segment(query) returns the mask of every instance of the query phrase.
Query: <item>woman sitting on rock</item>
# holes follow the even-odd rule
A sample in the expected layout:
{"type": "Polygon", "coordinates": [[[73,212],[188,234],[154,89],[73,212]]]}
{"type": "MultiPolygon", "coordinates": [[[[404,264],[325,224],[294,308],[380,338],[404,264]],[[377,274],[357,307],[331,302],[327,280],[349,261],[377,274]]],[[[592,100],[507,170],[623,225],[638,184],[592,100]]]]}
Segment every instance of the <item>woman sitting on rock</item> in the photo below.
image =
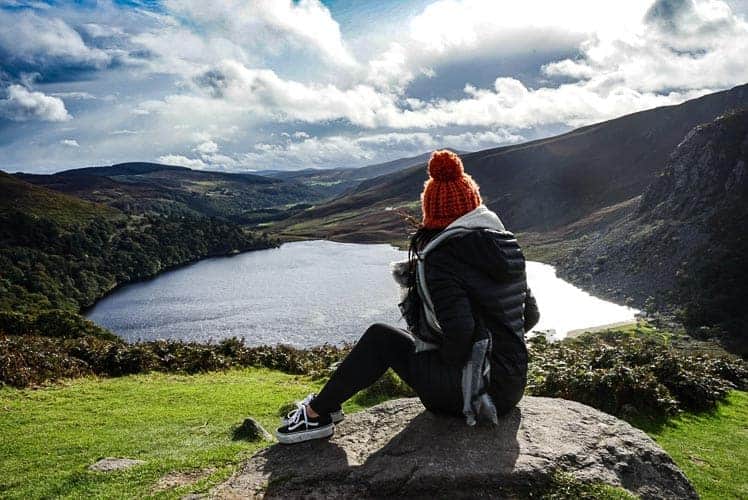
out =
{"type": "Polygon", "coordinates": [[[520,400],[525,389],[528,357],[523,335],[539,320],[537,305],[527,286],[524,257],[512,234],[505,229],[498,216],[482,204],[478,185],[464,170],[461,159],[449,150],[433,152],[428,164],[429,178],[421,195],[423,221],[411,238],[408,262],[395,264],[395,278],[407,291],[401,307],[408,322],[408,331],[378,322],[370,326],[332,375],[318,395],[310,395],[299,403],[275,433],[280,443],[295,443],[333,435],[335,423],[343,419],[341,404],[359,391],[375,383],[390,367],[415,391],[426,408],[433,412],[466,417],[471,425],[482,414],[492,419],[511,410],[520,400]]]}

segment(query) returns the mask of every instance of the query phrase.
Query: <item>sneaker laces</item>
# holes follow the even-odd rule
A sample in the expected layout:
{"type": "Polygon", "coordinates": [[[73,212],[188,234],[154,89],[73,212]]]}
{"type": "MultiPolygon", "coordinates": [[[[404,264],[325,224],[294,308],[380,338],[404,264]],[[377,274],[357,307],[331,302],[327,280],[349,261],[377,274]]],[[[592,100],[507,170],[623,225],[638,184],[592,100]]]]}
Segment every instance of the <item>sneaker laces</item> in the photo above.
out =
{"type": "Polygon", "coordinates": [[[288,414],[289,419],[288,430],[293,431],[302,425],[308,428],[308,420],[307,409],[306,405],[301,402],[297,403],[297,409],[288,414]]]}
{"type": "Polygon", "coordinates": [[[294,417],[302,406],[309,404],[316,394],[308,394],[303,400],[295,402],[296,408],[288,413],[286,417],[289,422],[293,420],[294,417]]]}

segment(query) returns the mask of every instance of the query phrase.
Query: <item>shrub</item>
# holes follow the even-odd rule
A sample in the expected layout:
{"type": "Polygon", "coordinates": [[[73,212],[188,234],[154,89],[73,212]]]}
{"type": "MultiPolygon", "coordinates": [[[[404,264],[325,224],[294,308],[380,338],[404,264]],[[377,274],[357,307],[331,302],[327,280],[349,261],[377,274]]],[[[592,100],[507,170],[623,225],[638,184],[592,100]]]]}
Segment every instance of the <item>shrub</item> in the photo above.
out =
{"type": "Polygon", "coordinates": [[[49,380],[78,377],[92,373],[88,366],[84,361],[69,355],[60,349],[60,340],[41,337],[19,336],[8,336],[0,335],[0,385],[6,384],[17,387],[23,387],[41,384],[49,380]]]}
{"type": "Polygon", "coordinates": [[[618,416],[629,417],[640,415],[670,415],[682,410],[698,411],[712,408],[733,388],[745,388],[748,383],[748,369],[743,361],[730,355],[698,352],[673,345],[667,337],[639,333],[615,332],[604,335],[593,334],[564,342],[550,343],[542,336],[533,338],[529,343],[531,358],[527,392],[533,395],[557,397],[578,401],[618,416]]]}
{"type": "MultiPolygon", "coordinates": [[[[707,351],[699,352],[665,336],[648,333],[608,332],[551,344],[540,336],[529,341],[530,359],[527,392],[533,395],[557,397],[578,401],[621,417],[670,415],[680,410],[698,411],[711,408],[732,389],[748,387],[748,369],[745,362],[733,356],[707,351]]],[[[318,377],[329,376],[331,366],[347,354],[351,346],[325,345],[302,350],[287,345],[248,347],[239,339],[228,339],[214,345],[164,340],[133,344],[105,337],[88,335],[78,337],[0,334],[0,383],[20,387],[40,384],[49,381],[86,375],[118,376],[153,371],[189,373],[253,366],[318,377]]],[[[389,370],[379,381],[356,396],[358,404],[369,405],[394,397],[413,396],[415,392],[389,370]]],[[[0,320],[11,318],[13,325],[21,324],[17,315],[5,314],[0,320]]]]}
{"type": "Polygon", "coordinates": [[[115,335],[80,315],[73,312],[59,309],[55,309],[41,312],[33,319],[33,330],[38,334],[44,336],[66,338],[74,338],[90,336],[114,340],[118,338],[115,335]]]}
{"type": "Polygon", "coordinates": [[[164,340],[133,344],[126,343],[116,338],[94,335],[70,336],[70,328],[60,328],[58,336],[22,335],[0,335],[0,383],[20,387],[40,384],[48,381],[93,374],[107,376],[117,376],[155,371],[183,373],[194,373],[238,367],[254,366],[280,370],[288,373],[309,375],[316,377],[328,375],[330,365],[341,359],[350,348],[325,345],[307,349],[299,349],[286,345],[249,347],[238,339],[228,339],[216,344],[205,344],[164,340]]]}
{"type": "Polygon", "coordinates": [[[24,335],[33,332],[34,322],[30,316],[17,312],[4,310],[0,312],[0,333],[7,335],[24,335]]]}

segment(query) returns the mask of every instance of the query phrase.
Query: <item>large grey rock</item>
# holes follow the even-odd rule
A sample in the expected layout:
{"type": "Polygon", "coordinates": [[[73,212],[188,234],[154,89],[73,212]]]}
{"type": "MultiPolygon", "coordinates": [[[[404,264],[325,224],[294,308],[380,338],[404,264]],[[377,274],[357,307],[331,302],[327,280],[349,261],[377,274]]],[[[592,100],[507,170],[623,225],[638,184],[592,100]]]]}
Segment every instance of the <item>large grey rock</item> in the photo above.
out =
{"type": "Polygon", "coordinates": [[[338,426],[332,439],[293,445],[276,445],[258,452],[241,466],[239,471],[212,492],[212,496],[220,498],[266,497],[271,498],[335,498],[396,496],[483,497],[517,497],[535,490],[556,471],[566,471],[582,481],[601,482],[622,487],[643,498],[698,498],[691,485],[665,452],[644,433],[616,418],[582,404],[558,399],[526,397],[513,412],[501,419],[498,426],[483,423],[470,429],[461,419],[436,416],[426,411],[417,399],[403,399],[387,402],[351,416],[338,426]]]}

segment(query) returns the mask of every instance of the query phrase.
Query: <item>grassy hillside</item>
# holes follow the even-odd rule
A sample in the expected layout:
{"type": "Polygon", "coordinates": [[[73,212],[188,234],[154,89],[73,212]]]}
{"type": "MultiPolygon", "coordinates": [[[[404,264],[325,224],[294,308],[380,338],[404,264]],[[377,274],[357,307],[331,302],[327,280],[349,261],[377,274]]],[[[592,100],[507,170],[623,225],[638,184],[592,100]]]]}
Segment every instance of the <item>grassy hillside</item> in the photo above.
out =
{"type": "Polygon", "coordinates": [[[339,195],[356,187],[363,181],[402,170],[413,165],[424,163],[430,157],[430,152],[415,156],[357,168],[306,169],[294,171],[279,171],[257,172],[260,174],[277,179],[292,180],[324,191],[326,195],[331,196],[339,195]]]}
{"type": "Polygon", "coordinates": [[[185,215],[127,214],[113,208],[93,203],[27,183],[4,173],[0,173],[0,306],[0,333],[17,333],[26,329],[42,335],[80,336],[90,333],[94,328],[76,314],[82,309],[89,306],[118,285],[151,277],[163,270],[210,256],[273,246],[278,243],[263,233],[250,232],[232,223],[212,218],[185,215]],[[39,320],[49,316],[49,311],[59,311],[55,321],[39,320]],[[67,326],[74,331],[60,333],[67,326]]]}
{"type": "MultiPolygon", "coordinates": [[[[483,197],[488,206],[498,212],[510,229],[520,232],[550,232],[586,218],[597,212],[639,196],[662,169],[671,151],[695,125],[712,120],[729,109],[748,106],[748,84],[730,90],[709,95],[677,105],[648,110],[575,130],[562,135],[521,144],[461,155],[467,170],[480,184],[483,197]]],[[[355,191],[332,201],[318,205],[277,225],[282,231],[303,236],[320,236],[348,241],[363,240],[393,241],[401,238],[402,225],[396,212],[387,208],[404,207],[418,213],[418,197],[427,175],[424,163],[395,173],[364,181],[355,191]]]]}
{"type": "MultiPolygon", "coordinates": [[[[227,477],[237,462],[265,444],[233,439],[233,432],[247,416],[255,417],[265,428],[274,429],[279,407],[318,388],[320,384],[309,379],[261,369],[249,369],[192,376],[153,374],[105,380],[81,379],[61,386],[27,391],[0,388],[0,469],[0,497],[21,499],[34,498],[141,498],[151,493],[159,478],[169,472],[213,468],[198,485],[181,489],[183,493],[227,477]],[[86,467],[101,458],[109,456],[138,458],[148,463],[131,471],[109,474],[89,472],[86,467]]],[[[158,496],[178,499],[181,490],[176,489],[158,496]]]]}
{"type": "Polygon", "coordinates": [[[95,167],[70,170],[50,175],[16,174],[19,178],[36,185],[43,186],[90,201],[105,204],[128,213],[154,212],[167,215],[183,215],[217,217],[241,223],[254,222],[265,214],[265,210],[282,208],[299,203],[322,200],[324,193],[313,186],[250,174],[191,170],[187,168],[148,163],[128,163],[105,167],[95,167]]]}
{"type": "Polygon", "coordinates": [[[703,499],[743,499],[748,497],[748,393],[735,391],[714,411],[702,413],[685,413],[666,422],[656,429],[644,428],[670,455],[692,482],[703,499]]]}
{"type": "Polygon", "coordinates": [[[96,217],[103,217],[112,218],[122,215],[118,210],[101,204],[95,204],[42,187],[34,186],[0,170],[0,215],[18,211],[37,217],[44,217],[63,225],[68,226],[91,220],[96,217]]]}

